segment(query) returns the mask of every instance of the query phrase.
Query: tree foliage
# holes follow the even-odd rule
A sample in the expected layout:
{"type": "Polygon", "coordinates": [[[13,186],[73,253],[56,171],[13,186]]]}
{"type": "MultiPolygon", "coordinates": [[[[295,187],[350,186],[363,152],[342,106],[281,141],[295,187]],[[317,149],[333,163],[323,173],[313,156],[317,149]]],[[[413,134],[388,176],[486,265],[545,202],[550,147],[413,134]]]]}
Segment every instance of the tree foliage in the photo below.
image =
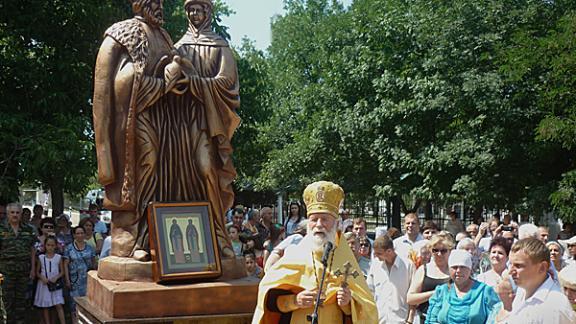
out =
{"type": "MultiPolygon", "coordinates": [[[[270,121],[260,127],[259,142],[269,152],[257,179],[258,188],[290,191],[300,189],[313,179],[328,178],[343,184],[346,190],[360,195],[386,198],[406,196],[444,203],[462,200],[469,204],[529,211],[536,214],[549,206],[548,197],[564,173],[572,169],[574,154],[572,150],[574,123],[572,90],[573,30],[568,12],[575,5],[568,1],[509,0],[449,1],[356,0],[349,9],[344,9],[337,1],[319,0],[286,0],[286,14],[273,21],[272,43],[268,55],[271,87],[269,100],[270,121]]],[[[565,190],[553,197],[555,202],[567,198],[565,190]]],[[[574,191],[574,184],[566,184],[567,175],[560,184],[574,191]]]]}
{"type": "MultiPolygon", "coordinates": [[[[0,6],[0,94],[1,99],[0,106],[0,160],[0,199],[5,200],[17,200],[19,186],[26,182],[51,190],[54,213],[60,212],[63,207],[63,192],[79,195],[94,178],[96,168],[92,126],[92,112],[91,107],[93,71],[97,53],[105,30],[114,23],[133,16],[129,1],[123,0],[107,0],[97,1],[79,0],[71,1],[53,0],[38,2],[12,0],[3,2],[0,6]]],[[[181,1],[175,0],[164,0],[166,27],[176,40],[184,33],[187,23],[181,1]]],[[[215,1],[214,29],[226,37],[226,27],[219,24],[221,16],[229,14],[231,10],[221,1],[215,1]]]]}

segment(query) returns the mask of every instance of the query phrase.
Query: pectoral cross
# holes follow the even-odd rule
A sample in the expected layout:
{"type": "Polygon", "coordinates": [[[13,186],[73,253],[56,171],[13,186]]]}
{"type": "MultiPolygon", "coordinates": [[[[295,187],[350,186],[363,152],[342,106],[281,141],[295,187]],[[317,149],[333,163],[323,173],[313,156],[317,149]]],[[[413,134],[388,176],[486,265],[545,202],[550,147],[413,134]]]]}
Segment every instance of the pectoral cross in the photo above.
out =
{"type": "Polygon", "coordinates": [[[337,277],[343,277],[343,281],[341,285],[342,289],[348,287],[348,277],[352,276],[354,278],[358,277],[360,275],[357,270],[351,271],[352,266],[349,261],[345,262],[343,266],[344,268],[344,272],[343,272],[339,269],[337,269],[333,274],[337,277]]]}

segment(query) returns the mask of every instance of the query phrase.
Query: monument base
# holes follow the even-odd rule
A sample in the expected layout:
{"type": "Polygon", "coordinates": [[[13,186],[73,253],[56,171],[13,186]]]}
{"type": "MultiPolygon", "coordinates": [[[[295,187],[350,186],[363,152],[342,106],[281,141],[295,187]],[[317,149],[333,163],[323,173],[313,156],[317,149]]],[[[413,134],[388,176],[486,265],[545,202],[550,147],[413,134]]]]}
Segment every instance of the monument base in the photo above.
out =
{"type": "Polygon", "coordinates": [[[95,271],[91,271],[88,275],[87,297],[78,298],[79,316],[84,323],[172,322],[181,323],[229,323],[249,323],[256,305],[259,280],[248,277],[241,279],[190,284],[182,284],[162,285],[150,282],[122,282],[99,279],[95,271]]]}
{"type": "Polygon", "coordinates": [[[132,258],[112,256],[110,256],[100,260],[98,266],[98,277],[105,280],[124,281],[151,282],[153,281],[152,268],[154,264],[152,261],[144,262],[138,261],[132,258]]]}
{"type": "Polygon", "coordinates": [[[90,303],[87,297],[76,298],[76,304],[78,315],[79,324],[109,324],[107,323],[120,324],[147,323],[159,323],[190,324],[251,324],[253,313],[243,314],[211,315],[185,316],[175,317],[150,318],[124,319],[112,318],[101,312],[90,303]]]}
{"type": "MultiPolygon", "coordinates": [[[[98,268],[98,277],[105,280],[122,281],[149,282],[153,282],[153,270],[154,262],[150,261],[146,262],[137,261],[132,258],[112,256],[101,259],[98,268]]],[[[222,270],[222,275],[219,280],[230,280],[242,278],[246,276],[245,261],[243,257],[238,257],[234,258],[221,258],[222,270]]]]}

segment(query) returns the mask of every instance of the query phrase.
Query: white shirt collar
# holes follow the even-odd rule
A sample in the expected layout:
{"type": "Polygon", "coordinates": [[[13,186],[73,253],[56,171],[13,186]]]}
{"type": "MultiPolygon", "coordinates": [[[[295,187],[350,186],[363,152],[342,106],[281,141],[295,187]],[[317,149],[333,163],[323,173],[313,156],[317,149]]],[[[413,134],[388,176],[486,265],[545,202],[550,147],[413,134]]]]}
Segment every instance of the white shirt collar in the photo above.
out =
{"type": "Polygon", "coordinates": [[[531,297],[526,299],[526,302],[530,302],[533,300],[537,300],[541,302],[545,301],[551,290],[553,290],[555,284],[551,277],[547,274],[547,279],[540,285],[531,297]]]}
{"type": "Polygon", "coordinates": [[[411,241],[409,238],[408,234],[403,235],[402,238],[402,242],[412,244],[424,239],[421,233],[418,233],[417,237],[416,237],[415,241],[411,241]]]}

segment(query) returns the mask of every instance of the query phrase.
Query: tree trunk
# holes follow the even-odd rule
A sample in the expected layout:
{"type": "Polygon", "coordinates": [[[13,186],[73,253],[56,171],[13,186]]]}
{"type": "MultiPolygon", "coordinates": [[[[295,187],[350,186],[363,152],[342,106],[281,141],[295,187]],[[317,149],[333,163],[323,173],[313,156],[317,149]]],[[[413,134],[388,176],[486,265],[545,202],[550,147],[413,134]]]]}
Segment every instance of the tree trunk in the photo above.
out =
{"type": "Polygon", "coordinates": [[[387,199],[386,202],[386,224],[388,228],[391,227],[392,217],[392,203],[391,199],[387,199]]]}
{"type": "Polygon", "coordinates": [[[428,220],[432,220],[434,215],[433,214],[432,203],[430,200],[426,200],[425,213],[425,219],[428,220]]]}
{"type": "Polygon", "coordinates": [[[476,223],[477,225],[481,225],[477,222],[480,221],[480,223],[485,221],[487,221],[482,218],[481,217],[483,210],[483,206],[480,204],[476,204],[474,207],[472,215],[472,222],[476,223]]]}
{"type": "Polygon", "coordinates": [[[401,209],[403,205],[404,205],[401,197],[397,195],[397,196],[392,197],[392,227],[395,227],[400,230],[402,229],[401,224],[401,209]]]}
{"type": "Polygon", "coordinates": [[[63,213],[64,209],[64,199],[63,186],[57,181],[54,182],[49,184],[50,194],[51,192],[52,210],[52,217],[56,217],[63,213]]]}
{"type": "Polygon", "coordinates": [[[418,214],[418,210],[421,205],[422,201],[421,199],[416,199],[413,206],[411,210],[407,211],[405,211],[405,213],[409,212],[413,212],[417,214],[418,214]]]}

